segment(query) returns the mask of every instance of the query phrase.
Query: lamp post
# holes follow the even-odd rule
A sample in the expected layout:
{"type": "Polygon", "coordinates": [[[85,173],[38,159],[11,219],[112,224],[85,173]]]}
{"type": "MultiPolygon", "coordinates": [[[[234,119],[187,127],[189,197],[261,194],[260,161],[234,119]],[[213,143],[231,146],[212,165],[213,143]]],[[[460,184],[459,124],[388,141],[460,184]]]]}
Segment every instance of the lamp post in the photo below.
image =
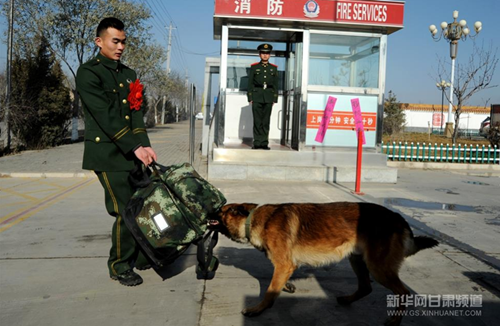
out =
{"type": "Polygon", "coordinates": [[[474,27],[476,34],[474,35],[470,35],[470,30],[465,20],[461,20],[457,23],[458,11],[454,10],[453,13],[453,22],[451,23],[443,22],[440,24],[441,30],[439,37],[436,37],[438,30],[435,25],[430,25],[429,29],[434,40],[438,41],[443,38],[450,43],[450,56],[452,61],[450,93],[447,124],[446,122],[446,137],[451,137],[453,126],[452,112],[453,104],[453,95],[454,87],[453,89],[454,78],[455,60],[457,55],[458,41],[461,40],[465,41],[469,37],[475,38],[482,29],[482,23],[479,21],[475,22],[474,27]]]}
{"type": "Polygon", "coordinates": [[[443,110],[444,104],[444,93],[447,88],[451,86],[451,84],[443,80],[439,83],[436,83],[437,88],[441,90],[442,96],[441,114],[440,121],[440,134],[443,134],[442,128],[443,124],[443,118],[444,114],[443,110]]]}

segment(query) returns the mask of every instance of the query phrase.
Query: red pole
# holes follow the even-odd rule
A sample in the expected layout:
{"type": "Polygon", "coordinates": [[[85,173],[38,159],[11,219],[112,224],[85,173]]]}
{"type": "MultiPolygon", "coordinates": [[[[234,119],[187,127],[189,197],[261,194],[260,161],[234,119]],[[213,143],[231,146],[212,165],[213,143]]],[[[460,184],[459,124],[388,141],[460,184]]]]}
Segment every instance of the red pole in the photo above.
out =
{"type": "Polygon", "coordinates": [[[353,193],[360,195],[364,195],[364,193],[360,192],[361,171],[362,163],[362,139],[363,135],[361,129],[359,129],[358,132],[358,141],[357,154],[356,171],[355,192],[353,193]]]}

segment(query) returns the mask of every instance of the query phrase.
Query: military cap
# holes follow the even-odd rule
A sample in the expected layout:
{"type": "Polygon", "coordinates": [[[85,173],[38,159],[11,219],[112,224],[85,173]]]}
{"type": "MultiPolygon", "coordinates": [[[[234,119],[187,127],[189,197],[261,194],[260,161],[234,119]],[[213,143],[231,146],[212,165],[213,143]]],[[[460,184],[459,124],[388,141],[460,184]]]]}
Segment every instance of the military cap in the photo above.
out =
{"type": "Polygon", "coordinates": [[[272,50],[273,49],[272,45],[265,43],[260,45],[259,45],[257,49],[260,52],[266,53],[270,53],[272,50]]]}

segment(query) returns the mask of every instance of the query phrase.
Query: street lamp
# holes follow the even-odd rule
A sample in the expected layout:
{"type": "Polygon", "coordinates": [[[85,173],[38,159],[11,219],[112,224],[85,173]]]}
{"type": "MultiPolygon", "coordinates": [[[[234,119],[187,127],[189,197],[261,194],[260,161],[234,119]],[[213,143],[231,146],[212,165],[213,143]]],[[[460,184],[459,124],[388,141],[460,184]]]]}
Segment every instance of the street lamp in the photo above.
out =
{"type": "Polygon", "coordinates": [[[434,25],[430,25],[429,28],[433,38],[436,42],[443,38],[450,43],[450,55],[452,62],[450,93],[448,115],[446,126],[446,133],[448,137],[451,136],[452,126],[453,128],[452,112],[454,72],[455,66],[455,59],[457,55],[458,41],[461,40],[465,41],[469,37],[475,38],[482,29],[482,23],[478,20],[474,25],[475,35],[470,35],[470,30],[465,20],[461,20],[457,23],[458,11],[454,10],[453,13],[453,22],[451,23],[443,22],[440,24],[441,32],[437,38],[438,28],[434,25]]]}
{"type": "Polygon", "coordinates": [[[440,132],[441,136],[443,134],[442,129],[443,123],[442,119],[443,121],[444,112],[443,114],[444,100],[444,94],[446,89],[451,86],[451,84],[443,80],[439,83],[436,83],[437,88],[441,90],[442,94],[442,104],[441,108],[440,127],[440,132]]]}

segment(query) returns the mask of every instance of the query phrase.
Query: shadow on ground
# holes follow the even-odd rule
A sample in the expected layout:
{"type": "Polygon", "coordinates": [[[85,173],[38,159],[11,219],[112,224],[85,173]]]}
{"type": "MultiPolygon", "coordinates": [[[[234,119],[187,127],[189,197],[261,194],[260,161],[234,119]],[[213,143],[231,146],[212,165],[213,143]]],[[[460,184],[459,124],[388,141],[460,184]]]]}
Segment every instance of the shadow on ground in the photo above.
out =
{"type": "Polygon", "coordinates": [[[475,272],[469,271],[471,272],[463,272],[463,275],[467,277],[472,281],[480,286],[478,287],[474,287],[471,289],[475,291],[479,291],[480,287],[483,287],[489,291],[496,296],[500,298],[500,275],[495,273],[487,272],[475,272]]]}
{"type": "MultiPolygon", "coordinates": [[[[262,315],[251,318],[242,316],[243,325],[296,325],[300,326],[311,325],[382,325],[394,308],[388,308],[387,299],[391,292],[376,282],[372,282],[373,293],[349,306],[342,306],[337,303],[336,297],[350,294],[357,289],[357,280],[347,259],[336,264],[318,268],[303,267],[297,270],[290,279],[297,287],[296,293],[292,294],[282,292],[273,307],[265,311],[262,315]],[[321,292],[316,288],[319,284],[321,292]]],[[[483,302],[483,307],[473,309],[472,316],[464,315],[473,308],[444,308],[412,307],[407,310],[408,315],[403,319],[403,325],[495,325],[500,307],[497,303],[489,302],[483,302]],[[463,314],[460,317],[451,314],[463,314]]],[[[246,307],[253,306],[259,303],[270,283],[273,271],[273,266],[263,253],[251,248],[243,249],[224,247],[219,247],[217,255],[221,264],[239,269],[246,272],[259,281],[260,291],[258,295],[244,297],[244,303],[246,307]]],[[[412,294],[417,293],[407,285],[412,294]]]]}

